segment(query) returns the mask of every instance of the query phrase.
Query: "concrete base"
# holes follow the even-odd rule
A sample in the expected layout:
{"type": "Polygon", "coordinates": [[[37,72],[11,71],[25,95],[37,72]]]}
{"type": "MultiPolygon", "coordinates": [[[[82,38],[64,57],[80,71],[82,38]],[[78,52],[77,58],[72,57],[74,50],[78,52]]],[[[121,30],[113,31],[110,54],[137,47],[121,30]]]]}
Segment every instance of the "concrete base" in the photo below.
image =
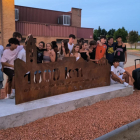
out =
{"type": "Polygon", "coordinates": [[[55,96],[50,97],[26,103],[21,104],[19,105],[15,105],[15,100],[11,99],[0,100],[0,129],[4,129],[14,127],[21,126],[42,118],[52,116],[56,114],[57,114],[70,111],[84,106],[88,106],[100,101],[104,100],[108,100],[117,97],[127,96],[133,93],[133,87],[131,86],[126,88],[124,85],[120,84],[115,84],[117,85],[113,85],[104,87],[90,89],[73,92],[55,96]]]}

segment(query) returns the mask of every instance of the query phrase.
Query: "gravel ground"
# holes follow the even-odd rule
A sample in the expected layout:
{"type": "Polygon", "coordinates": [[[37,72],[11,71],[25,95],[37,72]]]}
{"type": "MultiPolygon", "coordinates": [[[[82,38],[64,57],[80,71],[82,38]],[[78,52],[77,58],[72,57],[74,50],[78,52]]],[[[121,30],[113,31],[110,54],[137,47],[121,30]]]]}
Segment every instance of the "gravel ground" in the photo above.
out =
{"type": "MultiPolygon", "coordinates": [[[[27,125],[15,128],[11,128],[6,130],[0,130],[0,140],[92,140],[113,130],[138,119],[140,119],[140,105],[139,107],[140,99],[140,91],[135,90],[133,95],[112,99],[108,101],[102,101],[90,106],[86,107],[80,108],[76,110],[65,113],[60,114],[50,117],[41,119],[27,125]]],[[[131,73],[134,68],[134,66],[125,69],[131,73]]]]}

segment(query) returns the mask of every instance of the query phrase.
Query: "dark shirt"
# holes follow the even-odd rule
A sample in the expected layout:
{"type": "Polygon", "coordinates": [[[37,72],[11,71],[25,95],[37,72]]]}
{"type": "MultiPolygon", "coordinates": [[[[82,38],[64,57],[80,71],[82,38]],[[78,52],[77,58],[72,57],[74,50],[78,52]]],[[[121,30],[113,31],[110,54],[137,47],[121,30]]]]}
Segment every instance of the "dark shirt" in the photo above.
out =
{"type": "Polygon", "coordinates": [[[87,56],[86,52],[80,52],[82,58],[87,61],[88,56],[87,56]]]}
{"type": "Polygon", "coordinates": [[[121,61],[119,62],[124,62],[125,60],[125,59],[126,46],[124,47],[123,48],[121,44],[121,46],[116,45],[116,49],[115,58],[119,59],[121,61]]]}
{"type": "Polygon", "coordinates": [[[90,59],[92,59],[94,60],[95,58],[96,48],[93,48],[93,51],[90,53],[89,51],[90,59]]]}
{"type": "Polygon", "coordinates": [[[106,53],[106,59],[107,59],[109,63],[113,63],[115,52],[117,43],[113,43],[110,47],[110,45],[107,44],[109,43],[106,43],[107,48],[106,53]]]}
{"type": "Polygon", "coordinates": [[[46,49],[42,49],[40,50],[37,46],[37,63],[42,63],[43,59],[43,54],[46,49]]]}
{"type": "Polygon", "coordinates": [[[10,47],[12,45],[8,44],[7,43],[6,47],[10,47]]]}

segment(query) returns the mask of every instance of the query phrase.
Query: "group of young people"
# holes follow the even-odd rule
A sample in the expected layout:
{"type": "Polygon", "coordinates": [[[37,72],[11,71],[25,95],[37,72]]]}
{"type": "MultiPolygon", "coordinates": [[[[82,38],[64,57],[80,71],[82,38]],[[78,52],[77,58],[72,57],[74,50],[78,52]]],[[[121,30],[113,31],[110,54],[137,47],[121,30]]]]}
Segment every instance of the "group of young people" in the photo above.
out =
{"type": "MultiPolygon", "coordinates": [[[[100,40],[96,42],[95,40],[91,41],[90,41],[89,45],[82,37],[77,44],[74,44],[76,36],[72,34],[69,35],[69,40],[62,40],[60,49],[59,49],[55,40],[50,43],[45,44],[42,40],[37,47],[37,63],[47,63],[64,60],[62,59],[65,57],[75,57],[76,61],[77,61],[81,58],[82,58],[86,61],[91,61],[94,63],[98,63],[99,60],[104,57],[108,60],[108,62],[111,66],[110,74],[111,76],[111,84],[120,83],[125,84],[123,85],[128,86],[129,81],[129,77],[131,77],[132,82],[134,82],[134,80],[130,74],[126,71],[124,69],[124,65],[126,64],[127,60],[126,46],[125,45],[122,41],[122,37],[118,36],[116,39],[117,42],[114,42],[113,37],[109,37],[106,43],[106,37],[102,35],[101,37],[100,35],[100,40]]],[[[9,38],[9,42],[5,48],[5,49],[0,44],[0,88],[2,88],[3,76],[3,71],[8,77],[8,79],[5,87],[5,91],[7,94],[7,98],[13,99],[15,96],[15,87],[14,82],[15,84],[14,75],[14,61],[18,58],[26,62],[26,52],[27,42],[31,35],[31,34],[28,35],[25,41],[25,45],[20,45],[21,39],[22,39],[22,35],[18,32],[14,32],[13,34],[13,38],[9,38]]],[[[50,70],[47,71],[50,72],[50,70]]]]}

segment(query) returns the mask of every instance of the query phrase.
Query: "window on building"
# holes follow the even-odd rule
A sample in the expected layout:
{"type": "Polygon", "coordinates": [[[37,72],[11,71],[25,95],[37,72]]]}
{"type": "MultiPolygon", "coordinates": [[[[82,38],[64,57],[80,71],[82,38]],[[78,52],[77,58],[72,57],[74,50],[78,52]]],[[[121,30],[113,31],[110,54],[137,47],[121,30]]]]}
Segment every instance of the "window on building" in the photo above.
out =
{"type": "Polygon", "coordinates": [[[18,21],[19,19],[19,9],[16,8],[15,11],[15,21],[18,21]]]}
{"type": "Polygon", "coordinates": [[[70,25],[70,15],[63,15],[63,25],[70,25]]]}

